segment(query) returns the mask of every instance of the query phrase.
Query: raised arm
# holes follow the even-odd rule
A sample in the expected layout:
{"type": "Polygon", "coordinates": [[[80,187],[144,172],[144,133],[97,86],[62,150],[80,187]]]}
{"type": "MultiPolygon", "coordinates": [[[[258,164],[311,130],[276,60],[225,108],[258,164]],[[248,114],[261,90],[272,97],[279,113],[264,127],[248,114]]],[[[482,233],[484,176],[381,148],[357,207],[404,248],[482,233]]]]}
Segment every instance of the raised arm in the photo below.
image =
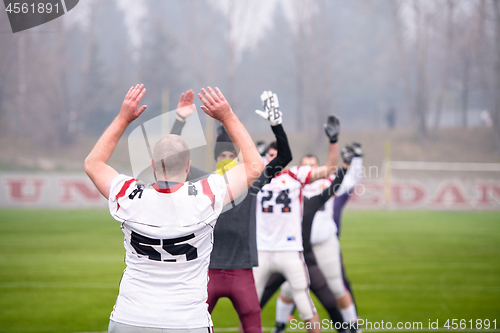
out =
{"type": "Polygon", "coordinates": [[[316,203],[312,206],[316,211],[320,208],[329,200],[331,196],[338,194],[342,184],[345,180],[345,176],[348,170],[344,168],[338,168],[335,177],[329,187],[325,189],[322,193],[316,196],[310,198],[309,200],[315,198],[316,203]]]}
{"type": "Polygon", "coordinates": [[[264,168],[264,164],[254,144],[252,139],[245,128],[233,112],[229,104],[225,99],[221,91],[217,88],[213,89],[209,87],[201,90],[203,94],[197,94],[204,105],[200,108],[208,115],[220,121],[224,126],[234,145],[240,148],[240,159],[243,163],[238,165],[230,170],[226,173],[228,184],[227,186],[228,190],[224,202],[224,206],[244,193],[259,176],[262,172],[264,168]]]}
{"type": "Polygon", "coordinates": [[[264,107],[264,111],[256,110],[256,113],[265,119],[270,121],[272,131],[275,135],[277,146],[277,156],[266,165],[264,171],[257,181],[252,185],[252,189],[257,191],[259,190],[274,177],[283,170],[292,159],[292,154],[285,131],[282,125],[282,113],[279,109],[279,104],[277,96],[270,91],[266,91],[260,96],[264,107]]]}
{"type": "Polygon", "coordinates": [[[264,172],[267,178],[271,179],[279,173],[291,162],[292,158],[292,153],[288,141],[287,136],[282,125],[280,124],[271,127],[276,139],[277,145],[277,154],[276,158],[271,161],[266,166],[264,172]]]}
{"type": "MultiPolygon", "coordinates": [[[[170,134],[173,134],[181,136],[182,130],[186,122],[186,119],[197,109],[193,103],[194,99],[194,93],[191,89],[181,94],[177,107],[176,112],[176,118],[171,130],[170,134]]],[[[210,174],[203,170],[191,165],[190,170],[187,176],[187,181],[192,181],[207,177],[210,174]]]]}
{"type": "Polygon", "coordinates": [[[336,194],[344,179],[345,174],[347,170],[343,168],[339,168],[334,179],[329,187],[324,190],[321,194],[308,198],[304,198],[304,211],[302,225],[303,245],[306,262],[309,264],[315,264],[316,260],[313,252],[311,249],[311,244],[310,240],[313,220],[316,213],[330,198],[332,195],[336,194]]]}
{"type": "Polygon", "coordinates": [[[181,94],[177,107],[176,112],[176,119],[170,133],[171,134],[181,135],[182,129],[185,124],[186,119],[195,111],[195,105],[193,104],[194,98],[194,93],[191,89],[181,94]]]}
{"type": "Polygon", "coordinates": [[[331,174],[337,171],[338,157],[338,137],[340,129],[340,123],[338,118],[334,115],[328,117],[327,123],[324,125],[326,134],[330,140],[329,149],[327,160],[325,165],[320,167],[314,168],[311,171],[310,182],[326,177],[331,174]]]}
{"type": "Polygon", "coordinates": [[[336,194],[339,196],[345,193],[347,193],[354,189],[356,185],[360,182],[364,174],[363,167],[363,161],[362,156],[361,145],[357,143],[353,143],[352,146],[347,145],[342,151],[342,157],[343,161],[342,166],[344,168],[348,168],[343,181],[341,185],[336,194]]]}
{"type": "Polygon", "coordinates": [[[142,114],[147,107],[144,105],[139,108],[138,107],[146,90],[142,84],[130,88],[121,107],[119,115],[114,119],[110,126],[106,129],[85,160],[84,164],[84,168],[87,174],[97,188],[104,197],[108,200],[111,181],[118,176],[118,172],[110,166],[106,164],[113,152],[116,146],[118,141],[130,123],[142,114]]]}

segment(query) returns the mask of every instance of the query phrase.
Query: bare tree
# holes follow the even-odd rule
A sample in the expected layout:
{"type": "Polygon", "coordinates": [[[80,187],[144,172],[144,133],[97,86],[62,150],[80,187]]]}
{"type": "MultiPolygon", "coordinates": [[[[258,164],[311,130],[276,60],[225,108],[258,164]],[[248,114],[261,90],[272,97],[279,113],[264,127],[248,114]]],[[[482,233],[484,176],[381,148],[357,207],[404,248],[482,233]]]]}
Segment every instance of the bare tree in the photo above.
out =
{"type": "Polygon", "coordinates": [[[494,89],[496,93],[494,95],[494,108],[492,116],[493,124],[493,129],[494,141],[496,145],[498,151],[500,152],[500,90],[500,1],[493,0],[495,24],[495,48],[494,81],[494,89]]]}
{"type": "Polygon", "coordinates": [[[455,1],[451,0],[447,0],[447,16],[446,20],[445,43],[445,54],[442,63],[444,68],[441,83],[437,94],[435,110],[435,115],[433,127],[433,136],[435,137],[438,128],[439,128],[443,106],[443,102],[444,98],[448,85],[450,77],[452,61],[452,50],[454,42],[454,24],[453,17],[454,15],[455,1]]]}
{"type": "MultiPolygon", "coordinates": [[[[0,81],[0,136],[7,136],[14,137],[16,130],[16,123],[8,111],[15,109],[16,99],[18,92],[17,84],[18,80],[16,61],[17,50],[18,50],[16,43],[16,35],[8,33],[0,34],[0,77],[2,78],[0,81]]],[[[3,22],[0,22],[0,29],[9,30],[8,21],[4,20],[3,22]]]]}
{"type": "Polygon", "coordinates": [[[310,84],[311,76],[310,61],[311,53],[310,45],[312,41],[314,12],[315,4],[315,0],[307,0],[305,1],[297,1],[293,2],[293,11],[295,20],[293,24],[294,29],[293,34],[292,49],[296,66],[295,90],[296,104],[296,113],[300,115],[298,129],[303,130],[310,127],[310,116],[314,111],[309,103],[308,92],[311,86],[310,84]]]}
{"type": "Polygon", "coordinates": [[[427,70],[428,38],[428,33],[426,27],[428,25],[429,17],[419,0],[414,0],[413,5],[415,13],[416,39],[415,43],[416,63],[416,88],[414,106],[414,115],[417,122],[417,132],[421,142],[423,142],[427,139],[428,135],[426,119],[427,118],[428,100],[428,83],[427,70]]]}
{"type": "Polygon", "coordinates": [[[392,10],[392,16],[394,20],[396,42],[400,61],[401,71],[401,78],[403,82],[405,97],[407,111],[412,115],[414,114],[413,98],[413,94],[411,86],[411,81],[410,68],[409,62],[407,58],[406,51],[404,36],[404,31],[405,29],[401,21],[402,1],[392,1],[391,3],[393,7],[392,10]]]}

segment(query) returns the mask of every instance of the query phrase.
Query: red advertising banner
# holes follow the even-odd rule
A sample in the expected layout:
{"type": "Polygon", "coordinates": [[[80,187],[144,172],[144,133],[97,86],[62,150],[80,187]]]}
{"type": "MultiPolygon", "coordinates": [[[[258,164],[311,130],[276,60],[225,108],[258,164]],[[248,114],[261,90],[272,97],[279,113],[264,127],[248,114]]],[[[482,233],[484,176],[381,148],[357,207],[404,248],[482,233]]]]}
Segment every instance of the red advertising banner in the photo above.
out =
{"type": "MultiPolygon", "coordinates": [[[[347,207],[354,209],[379,209],[383,208],[402,209],[471,210],[500,210],[500,182],[496,180],[475,180],[441,179],[437,178],[422,180],[393,180],[388,189],[386,184],[382,179],[372,180],[364,180],[353,189],[352,196],[347,207]]],[[[107,204],[105,200],[85,174],[45,173],[35,174],[13,173],[0,173],[0,207],[28,207],[71,208],[96,207],[105,208],[107,204]]]]}

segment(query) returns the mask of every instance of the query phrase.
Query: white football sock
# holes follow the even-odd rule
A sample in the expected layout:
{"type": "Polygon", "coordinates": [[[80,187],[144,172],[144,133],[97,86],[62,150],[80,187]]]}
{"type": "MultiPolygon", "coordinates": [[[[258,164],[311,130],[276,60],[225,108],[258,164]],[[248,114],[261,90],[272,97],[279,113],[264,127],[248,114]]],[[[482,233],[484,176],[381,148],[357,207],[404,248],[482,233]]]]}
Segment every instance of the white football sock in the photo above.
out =
{"type": "Polygon", "coordinates": [[[286,303],[282,301],[280,297],[277,298],[276,309],[276,322],[279,323],[288,323],[288,319],[289,317],[292,313],[294,309],[294,303],[286,303]]]}
{"type": "Polygon", "coordinates": [[[345,322],[350,322],[348,323],[354,322],[357,320],[357,316],[355,306],[356,305],[352,304],[346,308],[343,309],[339,309],[345,322]]]}

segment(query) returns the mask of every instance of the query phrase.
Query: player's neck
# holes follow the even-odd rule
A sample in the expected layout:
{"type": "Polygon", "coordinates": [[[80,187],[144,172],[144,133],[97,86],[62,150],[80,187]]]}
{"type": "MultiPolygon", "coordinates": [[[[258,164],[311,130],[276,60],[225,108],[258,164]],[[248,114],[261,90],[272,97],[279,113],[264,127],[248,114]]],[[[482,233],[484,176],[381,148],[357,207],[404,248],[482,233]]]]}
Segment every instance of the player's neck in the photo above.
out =
{"type": "Polygon", "coordinates": [[[175,183],[182,183],[186,182],[187,174],[183,174],[185,175],[178,175],[170,177],[167,179],[166,179],[163,177],[158,177],[158,174],[157,177],[157,182],[164,181],[164,182],[175,183]]]}

